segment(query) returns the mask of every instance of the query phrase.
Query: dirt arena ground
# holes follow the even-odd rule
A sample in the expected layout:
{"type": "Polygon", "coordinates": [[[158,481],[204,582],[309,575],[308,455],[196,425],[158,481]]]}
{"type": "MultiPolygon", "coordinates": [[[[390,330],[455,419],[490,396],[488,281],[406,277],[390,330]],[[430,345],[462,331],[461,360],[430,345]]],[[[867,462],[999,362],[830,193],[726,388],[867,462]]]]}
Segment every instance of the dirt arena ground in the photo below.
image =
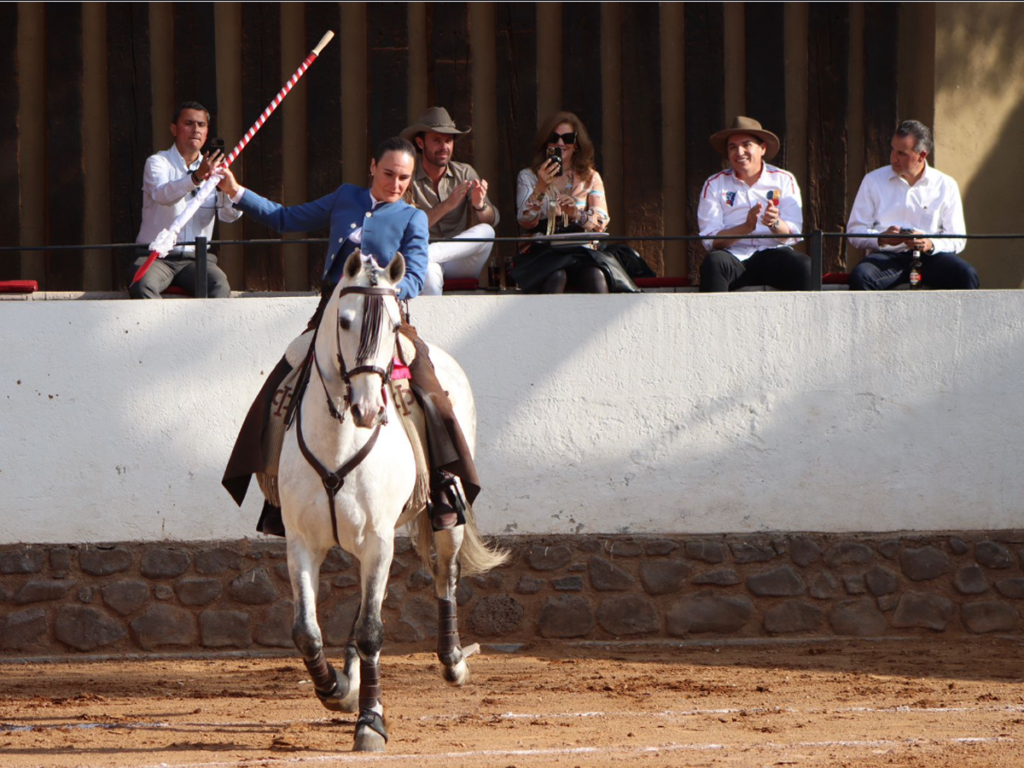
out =
{"type": "Polygon", "coordinates": [[[33,766],[173,766],[180,767],[378,765],[497,767],[641,765],[648,766],[887,766],[1018,768],[1024,764],[1024,643],[1017,639],[919,639],[903,640],[707,646],[537,646],[510,653],[488,650],[473,659],[473,678],[465,689],[448,689],[431,654],[390,649],[383,666],[384,699],[391,735],[387,756],[350,754],[354,716],[336,716],[320,708],[297,658],[172,659],[0,664],[0,764],[5,768],[33,766]]]}

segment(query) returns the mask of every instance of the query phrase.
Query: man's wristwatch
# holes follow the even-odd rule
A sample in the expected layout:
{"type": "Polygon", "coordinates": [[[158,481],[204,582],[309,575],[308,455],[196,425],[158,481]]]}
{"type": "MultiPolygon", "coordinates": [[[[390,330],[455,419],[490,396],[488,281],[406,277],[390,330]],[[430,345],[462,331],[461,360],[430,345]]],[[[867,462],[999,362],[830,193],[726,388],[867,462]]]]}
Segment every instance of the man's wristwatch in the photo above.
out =
{"type": "Polygon", "coordinates": [[[195,174],[196,176],[196,171],[192,171],[190,174],[190,178],[193,184],[197,187],[201,185],[201,182],[196,181],[195,174]]]}
{"type": "Polygon", "coordinates": [[[489,204],[485,199],[484,204],[478,207],[474,205],[472,206],[476,211],[481,212],[485,211],[489,206],[489,204]]]}
{"type": "Polygon", "coordinates": [[[781,219],[777,219],[770,227],[771,232],[777,232],[781,222],[781,219]]]}

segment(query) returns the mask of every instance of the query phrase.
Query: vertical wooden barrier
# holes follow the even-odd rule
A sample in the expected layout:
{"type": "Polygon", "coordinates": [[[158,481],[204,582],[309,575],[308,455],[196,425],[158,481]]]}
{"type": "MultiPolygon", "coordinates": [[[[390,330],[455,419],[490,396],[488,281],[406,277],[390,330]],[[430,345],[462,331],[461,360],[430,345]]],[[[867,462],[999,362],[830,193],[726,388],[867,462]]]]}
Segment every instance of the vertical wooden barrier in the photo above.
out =
{"type": "MultiPolygon", "coordinates": [[[[447,110],[458,126],[473,124],[472,81],[471,55],[467,4],[462,2],[431,3],[427,14],[431,48],[429,81],[431,93],[430,106],[442,106],[447,110]]],[[[473,164],[473,136],[471,132],[459,139],[459,160],[473,164]]]]}
{"type": "MultiPolygon", "coordinates": [[[[216,136],[217,96],[217,78],[214,3],[201,3],[175,2],[173,12],[174,38],[174,94],[175,106],[184,101],[199,101],[211,114],[211,136],[216,136]]],[[[166,117],[168,124],[171,116],[166,117]]]]}
{"type": "MultiPolygon", "coordinates": [[[[841,231],[845,227],[847,186],[847,149],[849,10],[847,4],[811,4],[809,12],[808,60],[808,188],[804,201],[805,231],[820,229],[825,232],[841,231]]],[[[839,238],[824,239],[823,268],[824,273],[845,270],[845,247],[839,238]]]]}
{"type": "MultiPolygon", "coordinates": [[[[787,128],[784,48],[786,44],[784,17],[785,3],[744,3],[746,39],[746,114],[761,122],[762,126],[779,137],[781,144],[780,151],[770,163],[786,169],[787,128]]],[[[734,116],[726,116],[727,121],[734,116]]]]}
{"type": "Polygon", "coordinates": [[[597,57],[601,49],[601,14],[600,3],[585,4],[563,4],[562,35],[562,108],[578,115],[586,127],[595,147],[595,167],[603,173],[603,96],[601,63],[597,57]]]}
{"type": "MultiPolygon", "coordinates": [[[[149,50],[149,9],[147,3],[112,3],[107,6],[107,66],[110,160],[110,220],[111,242],[126,243],[134,241],[140,229],[142,203],[140,191],[145,161],[154,150],[152,143],[152,99],[149,50]]],[[[112,285],[121,286],[124,282],[123,263],[131,257],[130,251],[117,251],[112,254],[112,285]]],[[[162,118],[169,124],[171,114],[162,118]]]]}
{"type": "MultiPolygon", "coordinates": [[[[341,70],[342,48],[340,41],[341,19],[340,7],[335,3],[305,3],[307,49],[311,51],[327,30],[334,30],[337,36],[318,57],[313,75],[304,77],[305,84],[308,89],[307,108],[307,194],[309,199],[314,200],[328,194],[340,186],[343,176],[342,136],[343,132],[343,100],[341,70]]],[[[326,246],[309,246],[309,278],[311,286],[320,287],[326,255],[326,246]]],[[[327,237],[329,229],[309,232],[308,237],[327,237]]]]}
{"type": "MultiPolygon", "coordinates": [[[[18,71],[18,5],[13,3],[0,5],[0,50],[4,51],[0,75],[0,112],[8,117],[0,125],[0,155],[8,160],[0,165],[0,181],[7,193],[0,198],[0,221],[4,222],[0,232],[0,246],[15,246],[20,244],[20,190],[19,166],[13,159],[19,157],[19,94],[18,71]]],[[[0,254],[0,280],[15,279],[20,276],[20,255],[17,251],[0,254]]]]}
{"type": "Polygon", "coordinates": [[[368,137],[368,156],[372,156],[377,144],[390,137],[398,135],[409,123],[406,111],[408,82],[409,36],[407,10],[404,3],[369,3],[367,7],[368,99],[369,128],[368,137]]]}
{"type": "Polygon", "coordinates": [[[896,3],[869,2],[865,4],[864,43],[864,165],[862,169],[857,168],[855,159],[850,171],[861,176],[888,163],[890,142],[899,117],[897,103],[898,85],[898,56],[900,4],[896,3]]]}
{"type": "MultiPolygon", "coordinates": [[[[725,127],[724,104],[724,12],[720,3],[686,3],[684,13],[686,106],[685,113],[686,141],[686,183],[688,234],[698,234],[697,210],[702,187],[708,177],[722,168],[722,159],[714,153],[708,142],[709,136],[725,127]]],[[[705,252],[699,241],[688,242],[687,257],[687,271],[691,281],[696,282],[705,252]]]]}
{"type": "MultiPolygon", "coordinates": [[[[246,129],[255,121],[281,88],[280,7],[277,3],[244,3],[242,17],[242,89],[243,119],[246,129]]],[[[280,201],[283,193],[282,164],[283,127],[280,119],[270,118],[263,126],[246,148],[244,155],[245,185],[270,200],[280,201]]],[[[245,291],[285,290],[281,245],[247,246],[245,256],[245,291]]],[[[277,238],[277,234],[243,216],[243,239],[277,238]]]]}
{"type": "MultiPolygon", "coordinates": [[[[537,79],[536,6],[532,3],[509,3],[497,4],[495,24],[496,29],[497,109],[498,151],[499,170],[497,184],[500,188],[500,199],[504,201],[499,231],[500,236],[516,236],[515,200],[516,178],[519,171],[530,164],[532,145],[538,122],[537,105],[537,79]]],[[[513,249],[505,249],[505,255],[511,255],[513,249]]]]}
{"type": "MultiPolygon", "coordinates": [[[[625,220],[618,229],[627,235],[644,236],[664,235],[662,152],[662,140],[660,6],[654,3],[627,3],[622,6],[622,122],[624,206],[625,220]]],[[[664,274],[664,247],[660,241],[637,242],[633,246],[656,272],[664,274]]]]}
{"type": "MultiPolygon", "coordinates": [[[[82,9],[80,3],[46,4],[45,13],[46,43],[46,208],[45,215],[48,245],[65,245],[82,244],[84,237],[84,167],[82,130],[83,96],[82,9]]],[[[84,278],[83,251],[50,251],[45,258],[45,290],[81,290],[84,278]]]]}

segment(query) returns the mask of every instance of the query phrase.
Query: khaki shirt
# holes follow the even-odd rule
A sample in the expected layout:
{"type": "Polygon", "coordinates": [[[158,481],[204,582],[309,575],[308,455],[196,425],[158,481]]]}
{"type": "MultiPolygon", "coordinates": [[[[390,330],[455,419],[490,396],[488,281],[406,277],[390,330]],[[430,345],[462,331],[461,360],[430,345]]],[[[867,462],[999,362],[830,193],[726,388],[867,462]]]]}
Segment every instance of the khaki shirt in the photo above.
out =
{"type": "MultiPolygon", "coordinates": [[[[433,183],[422,167],[422,163],[418,162],[410,188],[414,205],[425,211],[433,208],[450,195],[454,187],[466,180],[480,179],[473,166],[449,160],[445,173],[438,182],[438,188],[436,192],[433,183]]],[[[472,207],[472,196],[469,192],[461,205],[437,221],[430,229],[430,239],[449,238],[459,235],[472,225],[469,221],[470,214],[474,214],[472,224],[476,224],[475,211],[472,207]]],[[[494,209],[494,218],[493,226],[497,226],[499,219],[498,210],[494,209]]],[[[493,207],[488,197],[485,202],[493,207]]]]}

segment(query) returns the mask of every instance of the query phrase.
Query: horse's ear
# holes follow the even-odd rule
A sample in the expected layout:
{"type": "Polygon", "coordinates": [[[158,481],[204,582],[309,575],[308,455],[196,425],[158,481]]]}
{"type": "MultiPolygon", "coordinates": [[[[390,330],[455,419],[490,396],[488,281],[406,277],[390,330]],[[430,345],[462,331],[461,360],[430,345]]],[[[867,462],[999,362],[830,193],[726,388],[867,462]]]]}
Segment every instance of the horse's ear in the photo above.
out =
{"type": "Polygon", "coordinates": [[[388,265],[388,279],[393,285],[397,285],[401,281],[405,274],[406,268],[405,260],[401,252],[396,252],[395,256],[391,260],[388,265]]]}
{"type": "Polygon", "coordinates": [[[348,258],[344,267],[343,274],[350,279],[354,279],[358,274],[361,269],[362,262],[361,259],[361,250],[358,248],[353,251],[348,258]]]}

